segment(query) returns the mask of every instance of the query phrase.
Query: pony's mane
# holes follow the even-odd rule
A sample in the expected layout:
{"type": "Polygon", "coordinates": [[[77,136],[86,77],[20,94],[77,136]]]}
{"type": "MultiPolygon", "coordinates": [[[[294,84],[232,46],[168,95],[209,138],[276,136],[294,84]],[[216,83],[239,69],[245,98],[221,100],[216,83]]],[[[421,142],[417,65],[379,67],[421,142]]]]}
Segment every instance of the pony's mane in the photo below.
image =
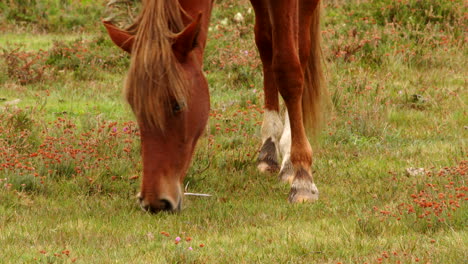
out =
{"type": "Polygon", "coordinates": [[[183,30],[184,26],[178,1],[160,0],[144,0],[141,12],[134,24],[126,30],[135,32],[135,39],[132,47],[130,68],[126,79],[125,90],[125,95],[138,120],[150,128],[157,128],[164,130],[166,117],[170,112],[173,102],[186,105],[187,87],[184,72],[177,60],[172,50],[173,41],[179,32],[183,30]]]}

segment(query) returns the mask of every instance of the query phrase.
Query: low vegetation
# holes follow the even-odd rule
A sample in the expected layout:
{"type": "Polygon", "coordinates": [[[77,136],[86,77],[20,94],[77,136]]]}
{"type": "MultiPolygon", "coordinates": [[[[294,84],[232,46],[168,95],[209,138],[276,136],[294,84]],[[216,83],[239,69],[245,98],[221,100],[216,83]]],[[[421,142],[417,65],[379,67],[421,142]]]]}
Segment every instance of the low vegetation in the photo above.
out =
{"type": "Polygon", "coordinates": [[[263,99],[261,65],[253,39],[254,13],[248,1],[217,0],[213,11],[204,68],[209,82],[212,101],[209,126],[206,135],[200,141],[185,183],[189,192],[210,193],[212,197],[186,197],[184,210],[178,214],[148,214],[141,211],[136,202],[141,170],[138,127],[120,92],[130,58],[111,43],[99,21],[107,16],[123,26],[137,10],[137,1],[105,1],[8,0],[0,5],[0,259],[6,263],[398,263],[464,263],[468,260],[467,153],[468,124],[466,71],[466,5],[465,1],[411,0],[325,0],[323,16],[323,50],[329,97],[322,133],[314,140],[314,177],[320,192],[320,200],[312,204],[287,204],[288,187],[278,182],[277,176],[257,173],[255,163],[260,144],[263,99]],[[244,19],[233,19],[240,12],[244,19]]]}

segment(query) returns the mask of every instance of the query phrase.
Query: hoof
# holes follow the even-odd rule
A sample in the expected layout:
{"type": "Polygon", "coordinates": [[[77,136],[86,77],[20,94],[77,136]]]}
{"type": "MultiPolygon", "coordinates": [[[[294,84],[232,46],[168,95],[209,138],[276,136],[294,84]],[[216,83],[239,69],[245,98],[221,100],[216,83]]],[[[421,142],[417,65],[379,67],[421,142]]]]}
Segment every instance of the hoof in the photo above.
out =
{"type": "Polygon", "coordinates": [[[306,203],[313,202],[318,200],[319,194],[318,190],[316,186],[313,182],[312,176],[304,169],[299,169],[297,172],[295,177],[292,183],[290,192],[288,200],[292,203],[306,203]]]}
{"type": "Polygon", "coordinates": [[[279,171],[279,167],[277,163],[262,161],[258,163],[257,168],[260,172],[264,173],[268,172],[270,173],[274,173],[278,171],[279,171]]]}
{"type": "Polygon", "coordinates": [[[289,160],[285,161],[283,165],[279,174],[279,177],[280,181],[287,183],[292,184],[294,177],[294,168],[290,160],[288,159],[289,160]]]}
{"type": "Polygon", "coordinates": [[[259,171],[263,173],[266,172],[275,172],[279,171],[279,166],[277,161],[276,152],[276,148],[275,143],[270,139],[272,138],[268,138],[264,143],[260,151],[258,159],[258,163],[257,167],[259,171]]]}
{"type": "Polygon", "coordinates": [[[290,191],[288,199],[290,203],[310,203],[315,201],[318,200],[319,196],[318,190],[315,185],[316,184],[310,184],[313,185],[309,188],[296,188],[292,187],[290,191]]]}

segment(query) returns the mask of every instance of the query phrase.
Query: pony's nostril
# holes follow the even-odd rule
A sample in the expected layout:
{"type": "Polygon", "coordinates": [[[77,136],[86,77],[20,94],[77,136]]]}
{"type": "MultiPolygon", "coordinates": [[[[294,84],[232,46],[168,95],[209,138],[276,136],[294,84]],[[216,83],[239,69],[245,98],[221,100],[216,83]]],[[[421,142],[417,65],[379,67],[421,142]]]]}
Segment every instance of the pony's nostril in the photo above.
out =
{"type": "Polygon", "coordinates": [[[174,209],[171,202],[169,200],[165,199],[161,199],[160,201],[161,205],[161,210],[170,211],[172,211],[174,209]]]}

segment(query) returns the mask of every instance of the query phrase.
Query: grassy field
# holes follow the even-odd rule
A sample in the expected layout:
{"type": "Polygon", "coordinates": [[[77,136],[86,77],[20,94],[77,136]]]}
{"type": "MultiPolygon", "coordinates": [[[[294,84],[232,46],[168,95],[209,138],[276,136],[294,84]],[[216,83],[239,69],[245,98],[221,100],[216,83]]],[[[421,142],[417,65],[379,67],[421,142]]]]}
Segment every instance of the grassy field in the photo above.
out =
{"type": "Polygon", "coordinates": [[[315,204],[291,204],[287,202],[289,187],[278,182],[277,176],[257,173],[255,161],[259,149],[263,99],[261,66],[253,39],[254,15],[248,1],[218,0],[214,8],[204,66],[210,86],[212,105],[208,133],[201,140],[186,179],[187,191],[213,194],[210,198],[186,197],[184,210],[177,214],[148,214],[140,210],[136,200],[141,171],[138,130],[130,110],[122,98],[121,92],[129,58],[109,41],[99,19],[107,15],[104,1],[48,1],[18,0],[0,6],[0,263],[468,263],[467,151],[468,123],[466,1],[412,0],[395,1],[333,0],[324,1],[323,24],[323,52],[330,97],[322,132],[314,142],[314,175],[321,197],[315,204]],[[244,22],[235,22],[232,17],[239,12],[243,14],[244,22]]]}

